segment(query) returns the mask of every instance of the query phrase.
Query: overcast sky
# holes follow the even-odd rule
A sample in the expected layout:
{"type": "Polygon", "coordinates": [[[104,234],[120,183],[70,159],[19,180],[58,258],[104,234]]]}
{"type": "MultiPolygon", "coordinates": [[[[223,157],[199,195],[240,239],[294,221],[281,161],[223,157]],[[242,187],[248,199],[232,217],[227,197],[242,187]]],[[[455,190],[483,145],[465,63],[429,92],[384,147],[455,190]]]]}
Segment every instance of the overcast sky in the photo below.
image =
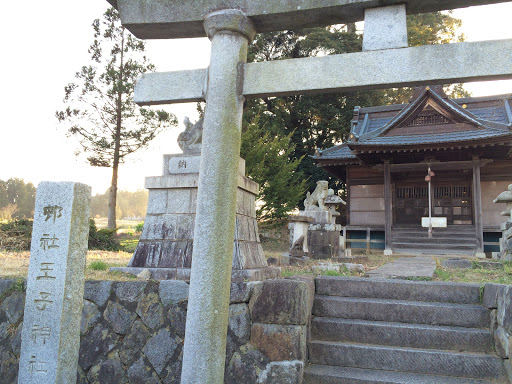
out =
{"type": "MultiPolygon", "coordinates": [[[[5,180],[11,177],[23,178],[36,184],[43,180],[60,181],[78,181],[91,185],[94,193],[102,193],[110,186],[111,170],[93,167],[86,164],[83,158],[73,155],[78,146],[74,138],[65,138],[65,128],[58,124],[54,116],[56,110],[62,109],[63,87],[73,80],[74,73],[89,60],[87,50],[92,40],[91,22],[102,15],[108,5],[107,0],[71,1],[67,0],[33,1],[9,1],[2,5],[3,15],[0,31],[3,38],[3,52],[0,67],[2,76],[0,98],[1,125],[0,154],[0,179],[5,180]]],[[[156,138],[148,149],[135,154],[120,170],[119,188],[133,190],[144,188],[144,176],[161,175],[162,154],[180,152],[176,142],[177,136],[182,129],[184,115],[196,119],[195,102],[167,107],[178,116],[180,128],[169,131],[156,138]]],[[[147,41],[147,55],[160,71],[165,71],[207,67],[209,60],[209,43],[207,39],[185,39],[166,41],[147,41]]],[[[512,14],[512,1],[501,4],[456,10],[454,16],[463,19],[463,30],[469,41],[512,38],[511,18],[512,14]]],[[[512,81],[468,84],[466,88],[476,96],[504,93],[512,93],[512,81]]]]}

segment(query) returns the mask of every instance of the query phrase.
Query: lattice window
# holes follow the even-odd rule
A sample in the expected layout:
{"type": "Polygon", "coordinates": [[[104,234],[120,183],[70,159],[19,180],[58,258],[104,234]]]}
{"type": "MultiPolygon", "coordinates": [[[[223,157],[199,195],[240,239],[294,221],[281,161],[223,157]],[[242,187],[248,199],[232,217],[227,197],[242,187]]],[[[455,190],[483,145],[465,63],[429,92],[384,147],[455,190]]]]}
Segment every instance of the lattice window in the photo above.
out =
{"type": "Polygon", "coordinates": [[[428,188],[426,187],[398,187],[396,190],[396,197],[399,199],[417,199],[428,198],[428,188]]]}
{"type": "Polygon", "coordinates": [[[436,114],[432,115],[424,115],[418,116],[409,123],[408,126],[430,125],[448,124],[451,123],[445,116],[439,114],[436,114]]]}
{"type": "MultiPolygon", "coordinates": [[[[471,196],[471,187],[467,186],[433,186],[433,192],[434,198],[467,198],[471,196]]],[[[419,199],[428,198],[428,186],[422,187],[400,187],[396,188],[396,197],[399,199],[419,199]]]]}

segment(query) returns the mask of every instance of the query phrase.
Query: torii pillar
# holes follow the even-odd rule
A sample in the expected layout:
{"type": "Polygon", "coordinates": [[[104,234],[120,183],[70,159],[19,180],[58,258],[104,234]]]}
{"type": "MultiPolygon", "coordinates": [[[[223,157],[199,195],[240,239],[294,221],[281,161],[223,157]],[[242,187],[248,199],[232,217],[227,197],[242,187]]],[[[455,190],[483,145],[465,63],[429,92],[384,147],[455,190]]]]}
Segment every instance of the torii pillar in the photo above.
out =
{"type": "Polygon", "coordinates": [[[229,301],[235,221],[236,195],[238,184],[238,167],[240,150],[243,97],[242,93],[243,79],[243,65],[247,59],[248,43],[254,38],[255,30],[252,22],[240,10],[221,10],[205,16],[204,28],[212,43],[211,56],[206,93],[202,151],[200,166],[192,264],[181,383],[222,383],[225,369],[226,335],[228,324],[229,301]]]}
{"type": "Polygon", "coordinates": [[[204,36],[204,29],[212,41],[211,63],[207,73],[205,69],[145,74],[137,81],[134,99],[140,106],[206,100],[192,263],[191,280],[181,382],[185,384],[219,384],[223,381],[231,270],[232,249],[234,237],[235,211],[243,97],[279,96],[310,93],[355,91],[389,87],[412,86],[424,83],[439,84],[455,82],[512,78],[512,61],[509,54],[495,54],[512,51],[512,40],[452,44],[405,48],[405,13],[422,13],[501,1],[497,0],[404,0],[404,5],[396,5],[395,1],[353,0],[349,1],[331,0],[312,1],[228,0],[190,1],[160,0],[107,0],[119,10],[123,25],[140,38],[175,38],[204,36]],[[365,18],[364,52],[246,64],[248,41],[254,37],[253,21],[260,32],[329,25],[359,21],[365,18]],[[371,10],[378,5],[387,7],[371,10]]]}

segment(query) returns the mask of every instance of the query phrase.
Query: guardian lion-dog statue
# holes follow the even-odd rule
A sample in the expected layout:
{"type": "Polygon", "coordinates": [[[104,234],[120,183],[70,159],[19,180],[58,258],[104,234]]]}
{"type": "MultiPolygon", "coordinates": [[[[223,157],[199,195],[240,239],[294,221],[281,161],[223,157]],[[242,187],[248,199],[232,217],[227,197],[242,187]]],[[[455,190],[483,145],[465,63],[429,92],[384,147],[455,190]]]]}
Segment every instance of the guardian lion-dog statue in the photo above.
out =
{"type": "Polygon", "coordinates": [[[324,204],[324,199],[328,197],[328,181],[317,181],[317,186],[313,193],[308,192],[304,201],[305,211],[323,211],[327,210],[324,204]]]}

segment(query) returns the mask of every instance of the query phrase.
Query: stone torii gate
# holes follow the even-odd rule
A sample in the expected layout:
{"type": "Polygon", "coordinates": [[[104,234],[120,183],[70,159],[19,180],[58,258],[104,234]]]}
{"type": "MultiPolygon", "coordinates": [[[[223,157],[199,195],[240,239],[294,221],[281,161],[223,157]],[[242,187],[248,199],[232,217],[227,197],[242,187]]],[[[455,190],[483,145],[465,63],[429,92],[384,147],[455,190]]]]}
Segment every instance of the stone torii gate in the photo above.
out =
{"type": "Polygon", "coordinates": [[[223,383],[230,285],[242,109],[244,98],[310,93],[349,91],[377,88],[512,78],[512,41],[507,40],[407,48],[406,13],[422,13],[468,6],[504,2],[488,0],[299,0],[292,1],[262,0],[107,0],[119,10],[122,22],[135,36],[144,39],[182,38],[208,36],[212,42],[210,68],[175,72],[146,74],[138,80],[135,90],[135,101],[142,105],[206,101],[194,240],[186,332],[181,383],[223,383]],[[248,44],[257,32],[262,32],[354,22],[365,19],[364,52],[347,54],[246,64],[248,44]]]}

